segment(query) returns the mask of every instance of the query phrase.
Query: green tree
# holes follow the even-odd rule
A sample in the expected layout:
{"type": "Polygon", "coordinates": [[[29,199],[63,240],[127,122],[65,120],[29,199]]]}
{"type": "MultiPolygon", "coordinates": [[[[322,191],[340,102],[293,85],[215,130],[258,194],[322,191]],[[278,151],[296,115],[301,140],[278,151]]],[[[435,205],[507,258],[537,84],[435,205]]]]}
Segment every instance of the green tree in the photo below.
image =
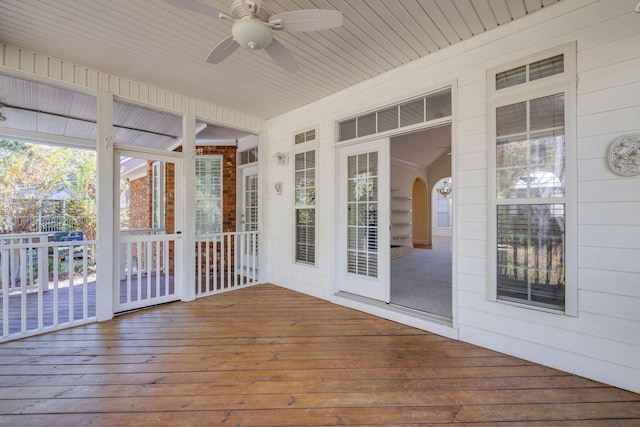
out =
{"type": "Polygon", "coordinates": [[[43,214],[57,213],[66,215],[67,230],[82,229],[88,238],[95,238],[95,193],[96,165],[95,156],[93,152],[10,141],[0,140],[0,233],[22,233],[38,231],[39,220],[43,214]],[[58,208],[52,206],[53,201],[59,199],[58,208]],[[67,211],[59,212],[59,206],[65,206],[67,211]]]}

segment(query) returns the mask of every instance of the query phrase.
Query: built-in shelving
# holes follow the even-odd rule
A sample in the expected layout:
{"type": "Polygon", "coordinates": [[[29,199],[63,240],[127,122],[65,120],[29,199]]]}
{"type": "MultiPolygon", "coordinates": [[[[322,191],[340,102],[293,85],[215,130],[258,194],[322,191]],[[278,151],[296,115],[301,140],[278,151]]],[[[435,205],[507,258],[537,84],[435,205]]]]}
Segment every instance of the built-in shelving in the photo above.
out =
{"type": "Polygon", "coordinates": [[[397,189],[391,189],[391,245],[407,246],[411,247],[413,243],[412,240],[412,198],[407,196],[397,189]]]}

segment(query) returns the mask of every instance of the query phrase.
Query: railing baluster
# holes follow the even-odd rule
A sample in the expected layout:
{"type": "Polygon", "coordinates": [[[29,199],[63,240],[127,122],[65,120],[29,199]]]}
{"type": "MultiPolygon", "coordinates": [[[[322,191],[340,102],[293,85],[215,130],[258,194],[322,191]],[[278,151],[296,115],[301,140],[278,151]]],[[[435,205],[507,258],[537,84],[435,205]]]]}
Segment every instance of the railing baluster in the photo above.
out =
{"type": "Polygon", "coordinates": [[[43,328],[44,317],[43,300],[43,292],[48,289],[48,270],[45,274],[45,267],[47,263],[48,258],[45,254],[45,247],[37,247],[38,261],[38,285],[37,289],[38,295],[38,302],[37,300],[38,309],[37,315],[38,321],[38,328],[41,329],[43,328]]]}
{"type": "Polygon", "coordinates": [[[0,252],[2,268],[1,274],[1,278],[3,301],[3,337],[9,336],[9,304],[10,276],[9,272],[10,258],[11,249],[8,250],[1,250],[0,252]]]}
{"type": "Polygon", "coordinates": [[[205,263],[206,267],[205,274],[205,289],[208,291],[212,290],[211,289],[211,279],[210,275],[211,267],[211,246],[209,241],[208,238],[205,242],[205,263]]]}
{"type": "Polygon", "coordinates": [[[68,322],[72,324],[75,318],[74,309],[74,261],[73,254],[74,246],[69,242],[68,253],[68,295],[69,313],[68,322]]]}
{"type": "Polygon", "coordinates": [[[218,259],[218,242],[216,238],[208,238],[212,240],[213,256],[214,267],[213,276],[213,289],[210,290],[213,292],[217,291],[218,285],[219,266],[218,259]]]}
{"type": "Polygon", "coordinates": [[[58,325],[59,321],[59,265],[60,255],[59,246],[53,246],[53,253],[54,257],[53,262],[53,281],[54,279],[53,288],[53,326],[58,325]]]}
{"type": "Polygon", "coordinates": [[[156,271],[155,278],[155,288],[156,292],[155,296],[156,298],[160,296],[161,276],[162,269],[161,266],[162,259],[161,255],[162,243],[160,242],[155,242],[155,267],[156,271]]]}
{"type": "Polygon", "coordinates": [[[232,241],[230,235],[226,235],[226,246],[227,244],[226,253],[226,262],[227,266],[226,270],[227,274],[226,284],[227,288],[231,288],[233,286],[232,277],[231,275],[233,266],[231,257],[232,247],[232,241]]]}
{"type": "Polygon", "coordinates": [[[21,292],[21,332],[26,332],[27,328],[27,298],[27,285],[26,260],[27,248],[22,248],[19,250],[20,254],[20,276],[21,292]]]}
{"type": "Polygon", "coordinates": [[[82,250],[83,256],[83,266],[82,264],[83,272],[83,289],[82,308],[83,312],[82,319],[84,320],[88,319],[88,303],[89,305],[88,296],[88,245],[85,243],[82,250]]]}
{"type": "Polygon", "coordinates": [[[136,278],[136,287],[137,291],[135,301],[141,301],[142,282],[143,278],[141,275],[144,266],[145,260],[143,250],[143,246],[141,242],[135,242],[138,263],[137,261],[136,278]]]}

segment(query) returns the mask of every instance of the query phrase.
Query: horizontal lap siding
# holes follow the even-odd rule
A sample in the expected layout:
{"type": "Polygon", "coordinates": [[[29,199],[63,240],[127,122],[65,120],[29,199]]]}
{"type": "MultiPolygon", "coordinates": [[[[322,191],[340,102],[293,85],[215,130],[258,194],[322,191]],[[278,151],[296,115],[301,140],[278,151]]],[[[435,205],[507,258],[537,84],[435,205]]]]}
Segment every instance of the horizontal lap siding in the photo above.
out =
{"type": "MultiPolygon", "coordinates": [[[[457,270],[454,277],[457,294],[459,337],[464,340],[640,392],[640,373],[636,362],[640,349],[640,320],[636,314],[640,305],[640,239],[636,239],[640,222],[640,178],[623,178],[611,173],[606,165],[606,150],[611,140],[624,133],[639,132],[640,48],[640,15],[633,12],[637,2],[633,0],[580,1],[567,0],[557,5],[436,53],[268,122],[270,153],[291,150],[293,133],[309,126],[319,126],[319,213],[319,262],[331,268],[334,257],[336,232],[333,227],[335,216],[335,154],[334,127],[336,121],[387,105],[457,82],[457,97],[454,101],[454,180],[455,184],[457,270]],[[486,70],[569,42],[577,42],[578,82],[577,86],[578,228],[578,317],[570,317],[488,301],[487,294],[489,268],[487,240],[489,227],[487,167],[488,163],[486,70]]],[[[291,197],[268,195],[268,212],[283,212],[283,217],[267,217],[269,245],[273,248],[286,244],[286,257],[270,256],[271,281],[311,294],[330,293],[333,276],[332,270],[306,268],[302,283],[295,283],[301,271],[291,260],[293,229],[290,225],[291,197]]],[[[270,180],[292,183],[291,170],[269,163],[270,180]]]]}
{"type": "Polygon", "coordinates": [[[600,327],[584,328],[589,337],[585,341],[593,346],[584,353],[599,359],[613,362],[626,372],[626,378],[619,378],[636,391],[640,391],[640,375],[638,371],[637,356],[640,352],[640,223],[640,177],[621,177],[610,171],[607,164],[607,152],[609,144],[620,135],[640,132],[640,48],[640,15],[631,12],[637,2],[628,1],[615,4],[620,13],[593,25],[585,42],[578,45],[578,171],[579,175],[578,212],[579,249],[578,254],[579,276],[579,309],[582,324],[595,318],[600,327]],[[633,355],[625,360],[625,354],[633,355]]]}

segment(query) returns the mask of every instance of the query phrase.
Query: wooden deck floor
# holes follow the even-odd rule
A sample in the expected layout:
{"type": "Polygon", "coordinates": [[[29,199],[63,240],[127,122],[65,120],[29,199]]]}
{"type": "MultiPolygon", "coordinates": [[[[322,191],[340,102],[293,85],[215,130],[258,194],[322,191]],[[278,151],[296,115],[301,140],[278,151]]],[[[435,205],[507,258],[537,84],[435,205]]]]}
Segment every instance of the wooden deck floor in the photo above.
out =
{"type": "Polygon", "coordinates": [[[80,425],[192,426],[243,425],[430,425],[466,424],[476,426],[640,426],[640,395],[615,388],[461,342],[444,338],[271,285],[260,285],[187,303],[175,303],[124,315],[109,321],[0,344],[0,424],[61,426],[80,425]]]}

